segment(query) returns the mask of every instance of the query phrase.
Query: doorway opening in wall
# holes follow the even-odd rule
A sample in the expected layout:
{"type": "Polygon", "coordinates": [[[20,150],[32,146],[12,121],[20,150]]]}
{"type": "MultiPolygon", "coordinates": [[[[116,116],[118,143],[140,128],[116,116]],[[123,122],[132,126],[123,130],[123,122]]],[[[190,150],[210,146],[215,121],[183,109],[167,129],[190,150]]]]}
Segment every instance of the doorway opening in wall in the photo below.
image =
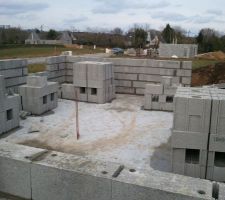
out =
{"type": "Polygon", "coordinates": [[[225,153],[223,152],[215,152],[214,166],[215,165],[217,167],[225,167],[225,153]]]}
{"type": "Polygon", "coordinates": [[[13,118],[13,111],[14,110],[10,109],[6,111],[6,115],[7,121],[14,119],[13,118]]]}
{"type": "Polygon", "coordinates": [[[191,164],[199,164],[200,152],[200,150],[192,149],[186,149],[185,156],[185,162],[191,164]]]}
{"type": "Polygon", "coordinates": [[[166,102],[169,103],[173,103],[173,96],[167,96],[166,98],[166,102]]]}

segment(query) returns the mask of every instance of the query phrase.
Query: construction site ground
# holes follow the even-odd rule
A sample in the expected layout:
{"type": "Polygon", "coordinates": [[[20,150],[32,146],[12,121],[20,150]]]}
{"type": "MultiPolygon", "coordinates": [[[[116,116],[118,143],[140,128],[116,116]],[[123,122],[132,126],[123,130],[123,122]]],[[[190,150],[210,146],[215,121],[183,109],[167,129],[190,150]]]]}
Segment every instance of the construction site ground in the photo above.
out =
{"type": "Polygon", "coordinates": [[[9,133],[2,136],[1,140],[25,145],[74,154],[87,157],[93,159],[108,161],[129,165],[136,166],[136,168],[152,168],[158,170],[171,172],[171,155],[170,140],[173,114],[168,112],[152,111],[146,111],[142,109],[144,97],[140,96],[124,95],[117,95],[117,98],[111,103],[103,104],[79,103],[79,113],[80,139],[76,140],[76,107],[74,101],[64,100],[59,99],[58,108],[41,116],[29,116],[26,120],[22,120],[20,128],[14,130],[9,133]]]}

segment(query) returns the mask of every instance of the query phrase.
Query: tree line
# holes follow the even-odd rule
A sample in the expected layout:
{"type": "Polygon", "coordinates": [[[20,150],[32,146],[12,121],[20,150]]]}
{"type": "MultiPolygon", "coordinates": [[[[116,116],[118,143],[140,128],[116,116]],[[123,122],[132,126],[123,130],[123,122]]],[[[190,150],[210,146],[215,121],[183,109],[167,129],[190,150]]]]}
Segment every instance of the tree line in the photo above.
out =
{"type": "MultiPolygon", "coordinates": [[[[129,47],[142,48],[147,44],[147,38],[149,29],[145,27],[136,25],[125,32],[121,28],[117,27],[106,33],[102,31],[90,30],[85,32],[75,31],[70,31],[70,33],[74,35],[77,44],[90,45],[96,45],[104,47],[118,47],[125,48],[129,47]]],[[[166,43],[188,44],[192,44],[197,43],[199,46],[199,51],[200,53],[220,50],[225,51],[225,35],[221,34],[217,31],[209,28],[205,28],[200,30],[197,36],[189,36],[183,28],[179,27],[173,27],[168,24],[161,31],[153,30],[159,38],[161,42],[166,43]]],[[[39,29],[31,30],[24,30],[20,28],[0,28],[0,45],[17,44],[24,44],[25,40],[28,38],[31,31],[35,31],[42,39],[52,39],[54,40],[58,38],[61,32],[51,29],[48,31],[40,31],[39,29]]]]}

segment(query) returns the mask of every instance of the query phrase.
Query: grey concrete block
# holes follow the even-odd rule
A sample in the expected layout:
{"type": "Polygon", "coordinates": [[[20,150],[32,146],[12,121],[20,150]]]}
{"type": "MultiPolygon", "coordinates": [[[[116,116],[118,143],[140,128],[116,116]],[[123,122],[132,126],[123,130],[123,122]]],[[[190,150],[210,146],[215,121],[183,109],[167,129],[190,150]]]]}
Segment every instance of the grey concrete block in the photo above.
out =
{"type": "Polygon", "coordinates": [[[225,152],[225,135],[211,134],[210,133],[209,146],[209,151],[225,152]]]}
{"type": "Polygon", "coordinates": [[[45,76],[28,76],[27,79],[27,85],[31,87],[45,87],[47,84],[47,77],[45,76]]]}
{"type": "Polygon", "coordinates": [[[136,88],[143,88],[143,89],[147,86],[145,85],[150,83],[146,81],[133,81],[133,87],[136,88]]]}
{"type": "Polygon", "coordinates": [[[127,74],[123,73],[125,74],[119,73],[115,73],[115,79],[120,80],[138,80],[138,75],[136,74],[127,74]]]}
{"type": "Polygon", "coordinates": [[[172,77],[170,76],[164,76],[161,78],[161,82],[164,86],[168,86],[167,87],[172,85],[172,77]]]}
{"type": "Polygon", "coordinates": [[[135,88],[127,87],[116,87],[116,91],[117,93],[128,94],[135,94],[135,88]]]}
{"type": "Polygon", "coordinates": [[[4,76],[6,78],[18,77],[23,76],[23,68],[15,68],[17,69],[12,69],[4,70],[0,71],[0,74],[4,76]]]}
{"type": "Polygon", "coordinates": [[[208,158],[207,175],[207,179],[220,182],[224,182],[225,180],[225,164],[224,166],[225,160],[225,156],[224,158],[225,153],[221,152],[208,151],[208,158]]]}
{"type": "Polygon", "coordinates": [[[157,75],[153,75],[139,74],[139,76],[138,76],[140,81],[144,81],[155,82],[160,83],[162,79],[162,77],[158,75],[157,77],[157,75]]]}
{"type": "Polygon", "coordinates": [[[30,165],[31,161],[27,158],[32,156],[33,155],[38,153],[43,152],[43,150],[35,148],[18,145],[9,143],[1,142],[0,145],[0,192],[2,192],[23,198],[28,199],[32,199],[31,193],[31,182],[30,165]]]}
{"type": "Polygon", "coordinates": [[[85,200],[90,199],[97,200],[111,200],[112,191],[111,188],[111,176],[116,170],[119,166],[118,164],[109,163],[109,164],[90,160],[72,155],[55,152],[51,152],[53,153],[48,155],[42,160],[32,164],[31,170],[32,178],[32,195],[33,199],[37,200],[48,199],[60,200],[67,199],[74,199],[85,200]],[[52,154],[56,154],[56,156],[51,156],[52,154]],[[103,174],[104,171],[107,174],[103,174]]]}
{"type": "Polygon", "coordinates": [[[131,81],[123,80],[115,80],[115,84],[116,86],[125,87],[132,87],[132,82],[131,81]]]}
{"type": "Polygon", "coordinates": [[[173,148],[172,159],[172,171],[175,173],[193,177],[205,179],[206,170],[207,160],[207,151],[205,150],[196,150],[200,153],[197,155],[196,156],[194,151],[194,154],[193,152],[186,149],[180,148],[173,148]],[[191,154],[189,153],[186,152],[191,152],[191,154]]]}
{"type": "Polygon", "coordinates": [[[190,85],[191,83],[191,77],[182,77],[181,82],[183,84],[190,85]]]}
{"type": "Polygon", "coordinates": [[[152,95],[150,94],[145,94],[144,101],[144,109],[147,110],[151,110],[152,108],[152,95]]]}
{"type": "MultiPolygon", "coordinates": [[[[177,76],[186,77],[191,77],[192,75],[192,71],[191,70],[179,69],[177,71],[177,76]]],[[[183,82],[184,84],[187,83],[185,84],[190,84],[190,82],[186,81],[188,82],[183,82]]]]}
{"type": "Polygon", "coordinates": [[[136,172],[130,172],[129,169],[125,168],[120,175],[120,176],[112,180],[112,199],[115,200],[144,200],[149,199],[154,200],[165,199],[170,200],[179,199],[183,200],[194,199],[211,199],[212,190],[212,186],[210,182],[205,180],[195,179],[188,177],[166,173],[150,170],[136,170],[136,172]],[[199,191],[204,191],[205,195],[201,195],[199,191]],[[143,177],[140,179],[139,177],[143,177]]]}
{"type": "Polygon", "coordinates": [[[192,132],[178,131],[173,131],[171,138],[171,145],[173,148],[177,148],[194,149],[200,149],[207,150],[208,144],[208,133],[202,134],[192,132]]]}
{"type": "Polygon", "coordinates": [[[81,62],[79,63],[75,63],[73,66],[73,84],[78,87],[87,87],[87,64],[85,62],[81,62]]]}
{"type": "Polygon", "coordinates": [[[192,67],[192,61],[182,61],[182,69],[190,69],[191,71],[192,67]]]}
{"type": "Polygon", "coordinates": [[[163,85],[161,84],[146,84],[145,87],[145,94],[150,94],[159,95],[163,94],[163,85]]]}
{"type": "Polygon", "coordinates": [[[145,93],[145,89],[143,88],[136,88],[136,94],[140,95],[144,95],[145,93]]]}

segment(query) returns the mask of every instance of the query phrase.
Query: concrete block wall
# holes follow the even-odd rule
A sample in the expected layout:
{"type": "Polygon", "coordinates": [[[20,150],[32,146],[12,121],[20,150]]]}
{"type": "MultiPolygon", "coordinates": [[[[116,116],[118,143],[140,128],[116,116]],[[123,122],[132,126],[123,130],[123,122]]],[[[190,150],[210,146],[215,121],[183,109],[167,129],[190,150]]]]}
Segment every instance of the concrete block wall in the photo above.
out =
{"type": "Polygon", "coordinates": [[[176,84],[172,84],[172,77],[164,76],[162,79],[161,84],[146,84],[145,89],[144,109],[147,110],[154,110],[169,111],[173,111],[173,106],[174,96],[176,92],[177,86],[176,84]]]}
{"type": "Polygon", "coordinates": [[[3,75],[5,78],[5,82],[6,90],[12,89],[14,92],[18,93],[18,87],[26,83],[26,78],[28,74],[28,70],[27,65],[28,65],[27,60],[23,59],[9,59],[7,60],[0,60],[0,75],[3,75]]]}
{"type": "Polygon", "coordinates": [[[84,61],[86,62],[82,62],[74,63],[73,68],[73,84],[62,84],[62,98],[73,100],[85,101],[95,103],[105,103],[110,101],[115,98],[115,92],[113,68],[112,63],[102,62],[84,61]]]}
{"type": "Polygon", "coordinates": [[[176,199],[183,200],[213,200],[215,195],[218,200],[223,200],[224,196],[224,185],[219,183],[213,183],[209,181],[151,170],[139,169],[129,166],[123,166],[122,169],[120,164],[100,161],[92,160],[74,155],[34,148],[20,145],[1,142],[0,147],[0,192],[10,194],[21,198],[39,200],[47,199],[62,200],[72,199],[83,200],[90,199],[95,200],[122,200],[126,199],[135,200],[144,200],[148,199],[154,200],[163,199],[172,200],[176,199]],[[115,177],[115,172],[119,172],[115,177]]]}
{"type": "MultiPolygon", "coordinates": [[[[116,92],[119,93],[131,94],[144,95],[145,85],[149,83],[160,83],[162,80],[162,76],[172,76],[172,83],[179,84],[186,86],[190,86],[191,82],[192,66],[192,62],[190,61],[159,60],[145,59],[116,58],[103,58],[79,56],[61,56],[59,57],[50,57],[47,61],[47,70],[50,72],[59,71],[58,63],[59,63],[65,59],[65,65],[66,67],[63,73],[65,73],[64,80],[67,83],[73,83],[73,64],[78,62],[85,61],[108,62],[113,63],[114,67],[114,76],[116,88],[116,92]]],[[[54,81],[58,78],[55,73],[51,74],[56,78],[54,81]]]]}
{"type": "Polygon", "coordinates": [[[13,94],[15,95],[6,95],[5,80],[4,76],[0,75],[0,135],[17,127],[19,127],[19,113],[20,103],[20,99],[19,95],[13,94]]]}
{"type": "Polygon", "coordinates": [[[21,97],[22,107],[22,109],[36,115],[40,115],[57,107],[58,97],[58,83],[54,82],[47,82],[47,77],[45,76],[28,76],[27,79],[27,84],[19,87],[19,93],[21,97]]]}
{"type": "Polygon", "coordinates": [[[159,52],[159,56],[162,57],[172,57],[174,55],[178,56],[180,58],[193,58],[197,55],[198,51],[198,45],[192,44],[165,44],[161,43],[158,50],[159,52]]]}

